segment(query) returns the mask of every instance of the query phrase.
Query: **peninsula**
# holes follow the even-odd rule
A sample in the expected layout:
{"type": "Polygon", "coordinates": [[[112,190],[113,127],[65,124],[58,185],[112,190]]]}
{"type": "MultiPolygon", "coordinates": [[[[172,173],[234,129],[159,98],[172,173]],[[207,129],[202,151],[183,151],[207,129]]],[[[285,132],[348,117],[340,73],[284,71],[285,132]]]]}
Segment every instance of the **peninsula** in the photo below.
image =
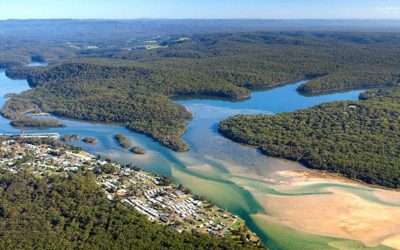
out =
{"type": "Polygon", "coordinates": [[[125,166],[106,160],[99,159],[77,148],[66,146],[53,139],[20,138],[4,136],[0,138],[0,184],[0,196],[4,202],[0,206],[4,222],[0,226],[5,233],[1,239],[19,239],[11,241],[1,240],[0,248],[13,246],[39,248],[45,244],[51,244],[57,248],[63,248],[72,246],[76,248],[101,247],[109,248],[127,246],[143,249],[156,244],[167,249],[261,249],[260,241],[256,235],[249,231],[242,220],[204,200],[200,200],[183,187],[173,184],[166,179],[142,171],[136,167],[129,165],[125,166]],[[25,219],[19,223],[12,223],[15,217],[25,219]]]}
{"type": "Polygon", "coordinates": [[[400,51],[397,45],[400,40],[400,35],[392,33],[288,32],[254,32],[252,33],[214,34],[193,35],[190,39],[160,39],[159,44],[169,44],[155,49],[127,49],[114,42],[113,49],[92,50],[76,55],[71,55],[63,60],[56,60],[46,68],[26,70],[24,67],[8,66],[8,71],[12,70],[14,76],[25,75],[33,89],[9,99],[2,112],[6,117],[12,118],[14,113],[22,113],[28,109],[36,108],[43,112],[82,120],[120,123],[135,131],[145,133],[166,146],[176,151],[185,151],[189,149],[185,142],[181,139],[191,115],[185,108],[173,102],[172,98],[183,97],[205,96],[240,100],[249,97],[251,90],[276,87],[301,79],[313,79],[298,89],[305,94],[318,94],[351,89],[383,87],[392,87],[398,84],[400,59],[396,56],[400,51]]]}

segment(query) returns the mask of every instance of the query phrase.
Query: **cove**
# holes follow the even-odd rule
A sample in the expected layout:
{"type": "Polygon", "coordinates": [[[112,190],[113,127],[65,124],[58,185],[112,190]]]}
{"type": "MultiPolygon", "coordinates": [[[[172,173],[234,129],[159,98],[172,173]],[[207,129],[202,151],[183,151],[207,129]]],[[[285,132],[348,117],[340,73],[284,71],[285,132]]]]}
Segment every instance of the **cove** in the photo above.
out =
{"type": "MultiPolygon", "coordinates": [[[[322,103],[343,100],[357,100],[361,91],[352,91],[321,96],[306,97],[299,94],[296,90],[304,81],[294,83],[264,91],[253,92],[252,97],[247,100],[239,102],[233,102],[206,99],[176,100],[193,113],[193,119],[189,124],[188,129],[182,138],[189,144],[191,151],[184,153],[176,153],[164,147],[146,136],[128,130],[118,125],[83,122],[61,118],[57,118],[64,123],[67,127],[44,130],[48,132],[57,132],[62,135],[71,134],[78,134],[81,138],[88,136],[97,138],[99,144],[89,145],[79,142],[71,143],[89,152],[113,159],[125,163],[132,163],[148,171],[169,177],[175,181],[184,185],[197,194],[203,196],[222,208],[226,209],[244,219],[249,227],[261,237],[266,246],[272,249],[333,249],[330,244],[338,244],[361,247],[360,243],[331,237],[313,235],[291,229],[278,223],[264,221],[259,215],[269,215],[255,195],[259,194],[288,195],[296,196],[303,195],[320,195],[329,192],[330,187],[346,189],[358,196],[365,197],[374,202],[381,202],[376,200],[368,187],[353,190],[347,186],[339,187],[329,183],[285,191],[278,191],[275,184],[269,184],[267,180],[278,171],[295,170],[307,170],[299,164],[279,159],[264,156],[254,148],[244,146],[233,142],[219,135],[217,131],[218,122],[230,116],[238,114],[274,114],[284,112],[289,112],[314,106],[322,103]],[[116,133],[124,133],[134,144],[143,148],[147,151],[143,156],[135,155],[121,148],[113,138],[116,133]]],[[[10,80],[2,70],[0,74],[0,106],[3,106],[6,100],[5,95],[11,93],[20,93],[30,89],[25,80],[10,80]]],[[[0,117],[0,133],[15,132],[20,131],[10,126],[7,119],[0,117]]],[[[38,132],[34,128],[26,132],[38,132]]],[[[396,203],[389,203],[394,206],[400,205],[396,203]]],[[[42,66],[36,64],[32,66],[42,66]]]]}

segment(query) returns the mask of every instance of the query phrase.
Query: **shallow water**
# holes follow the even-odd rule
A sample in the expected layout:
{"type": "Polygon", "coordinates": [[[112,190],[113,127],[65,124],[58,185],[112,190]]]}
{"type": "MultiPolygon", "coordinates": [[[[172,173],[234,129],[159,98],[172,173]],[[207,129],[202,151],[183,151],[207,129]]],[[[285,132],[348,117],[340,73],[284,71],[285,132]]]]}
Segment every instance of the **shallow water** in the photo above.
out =
{"type": "Polygon", "coordinates": [[[188,129],[183,137],[185,141],[189,143],[191,150],[190,154],[203,162],[213,159],[226,162],[230,165],[236,165],[240,168],[258,175],[266,175],[277,168],[281,170],[286,167],[288,169],[299,168],[299,164],[279,164],[276,160],[266,157],[256,150],[252,148],[235,143],[221,136],[217,131],[217,126],[220,121],[233,115],[242,114],[271,114],[293,111],[310,107],[326,102],[342,100],[357,100],[361,91],[353,91],[322,96],[310,97],[305,97],[299,94],[296,90],[304,81],[303,81],[270,90],[254,92],[250,99],[240,102],[230,102],[218,100],[193,100],[179,101],[177,102],[187,107],[193,114],[194,119],[189,125],[188,129]]]}
{"type": "MultiPolygon", "coordinates": [[[[314,106],[326,102],[342,100],[357,100],[361,91],[352,91],[313,97],[305,97],[298,94],[296,88],[304,81],[269,90],[254,92],[251,99],[240,102],[232,102],[217,100],[182,100],[176,101],[187,107],[193,114],[194,119],[190,123],[188,129],[183,138],[190,145],[191,151],[186,153],[176,153],[162,146],[158,143],[143,135],[129,131],[117,125],[99,124],[75,121],[59,118],[66,126],[62,128],[49,129],[45,132],[57,132],[62,135],[69,134],[77,134],[82,138],[86,136],[96,137],[99,143],[95,145],[88,145],[81,142],[73,142],[87,151],[117,160],[123,163],[133,163],[138,166],[161,175],[168,176],[176,181],[185,185],[195,193],[203,196],[220,206],[240,216],[246,220],[247,225],[261,237],[266,245],[275,249],[276,242],[279,241],[279,249],[293,249],[290,245],[284,246],[279,235],[275,234],[277,226],[272,229],[263,222],[258,220],[255,214],[264,213],[263,207],[258,203],[249,190],[256,190],[261,193],[284,195],[309,194],[319,194],[332,184],[306,187],[302,190],[293,190],[286,193],[278,192],[271,186],[252,177],[267,177],[276,171],[304,169],[300,164],[264,156],[254,148],[244,146],[233,142],[219,135],[217,131],[217,125],[219,121],[235,114],[272,114],[297,110],[314,106]],[[115,141],[113,137],[116,133],[123,133],[135,144],[144,148],[147,153],[143,156],[137,156],[121,148],[115,141]]],[[[10,93],[19,93],[30,88],[25,80],[12,80],[6,77],[4,72],[0,72],[0,107],[5,103],[4,95],[10,93]]],[[[291,229],[284,232],[296,239],[301,246],[312,246],[317,243],[309,241],[311,236],[304,237],[291,229]]],[[[12,128],[7,120],[0,117],[0,133],[9,132],[19,132],[19,130],[12,128]]],[[[369,192],[368,188],[350,191],[379,203],[369,192]]],[[[324,237],[318,237],[318,245],[324,243],[324,237]]],[[[350,189],[344,185],[343,189],[350,189]]],[[[327,238],[326,243],[331,241],[327,238]]]]}

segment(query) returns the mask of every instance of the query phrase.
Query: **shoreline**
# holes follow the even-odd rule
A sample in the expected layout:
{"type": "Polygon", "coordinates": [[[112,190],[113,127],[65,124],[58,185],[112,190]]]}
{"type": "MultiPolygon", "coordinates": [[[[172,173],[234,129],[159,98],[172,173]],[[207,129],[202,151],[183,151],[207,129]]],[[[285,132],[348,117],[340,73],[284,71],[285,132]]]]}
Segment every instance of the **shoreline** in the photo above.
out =
{"type": "Polygon", "coordinates": [[[3,158],[0,162],[0,168],[15,173],[22,171],[32,171],[36,176],[49,175],[66,175],[76,173],[93,173],[99,188],[103,190],[109,200],[119,202],[132,209],[146,216],[151,221],[174,228],[178,232],[190,232],[194,230],[199,233],[234,240],[240,243],[250,244],[258,247],[262,246],[260,238],[246,226],[244,221],[233,214],[209,201],[193,193],[185,187],[172,181],[172,180],[131,165],[122,165],[114,161],[96,157],[96,155],[79,148],[75,148],[55,139],[30,138],[30,139],[5,137],[0,139],[2,146],[0,152],[18,152],[18,155],[33,155],[32,159],[17,165],[18,158],[13,156],[3,158]]]}
{"type": "MultiPolygon", "coordinates": [[[[112,123],[110,124],[108,123],[90,122],[88,123],[97,124],[103,124],[111,126],[117,126],[122,128],[123,127],[119,124],[112,123]]],[[[235,184],[239,187],[243,187],[247,190],[251,189],[245,185],[240,184],[238,185],[235,180],[233,180],[234,184],[235,184]]],[[[81,120],[74,119],[70,119],[66,118],[66,120],[75,121],[80,122],[81,120]]],[[[230,203],[234,202],[235,201],[227,200],[226,199],[226,203],[230,205],[230,203]]],[[[246,173],[244,168],[241,168],[242,172],[242,174],[246,174],[246,173]]],[[[250,190],[251,194],[253,195],[255,192],[254,190],[250,190]]],[[[198,170],[196,169],[191,169],[195,172],[198,170]]],[[[282,159],[276,158],[277,159],[280,161],[282,159]]],[[[229,186],[229,189],[226,189],[230,191],[231,190],[229,186]]],[[[229,170],[230,170],[230,168],[226,168],[229,170]]],[[[119,152],[115,152],[116,154],[119,152]]],[[[286,162],[290,162],[292,161],[288,161],[286,162]]],[[[265,179],[262,181],[266,181],[265,179]]],[[[284,184],[283,182],[280,184],[284,184]]],[[[244,206],[247,204],[243,204],[244,206]]],[[[285,162],[286,160],[282,161],[285,162]]],[[[240,169],[239,166],[238,168],[240,169]]],[[[272,182],[273,184],[273,179],[272,182]]],[[[286,190],[281,190],[284,191],[286,190]]],[[[297,164],[296,162],[295,164],[297,164]]],[[[207,171],[206,169],[205,171],[207,171]]],[[[279,184],[279,182],[277,183],[279,184]]],[[[249,215],[251,215],[250,213],[249,215]]]]}
{"type": "MultiPolygon", "coordinates": [[[[268,218],[283,226],[291,228],[297,231],[313,235],[361,242],[367,247],[375,247],[384,245],[400,249],[400,223],[397,219],[400,215],[400,192],[392,190],[381,189],[374,187],[367,187],[367,189],[360,183],[337,176],[333,177],[329,174],[321,174],[313,172],[295,170],[293,171],[281,171],[274,175],[291,179],[282,183],[275,179],[274,190],[282,193],[266,193],[249,186],[242,186],[253,195],[266,212],[257,214],[257,218],[268,218]],[[349,188],[357,188],[376,196],[377,201],[369,200],[346,189],[346,185],[349,188]],[[388,201],[383,199],[392,197],[396,195],[396,206],[389,206],[383,203],[388,201]],[[314,186],[327,185],[320,190],[314,189],[314,193],[305,193],[309,188],[311,192],[314,186]],[[338,185],[344,185],[343,189],[338,185]],[[316,213],[311,212],[318,209],[316,213]]],[[[261,178],[257,181],[264,182],[261,178]]]]}

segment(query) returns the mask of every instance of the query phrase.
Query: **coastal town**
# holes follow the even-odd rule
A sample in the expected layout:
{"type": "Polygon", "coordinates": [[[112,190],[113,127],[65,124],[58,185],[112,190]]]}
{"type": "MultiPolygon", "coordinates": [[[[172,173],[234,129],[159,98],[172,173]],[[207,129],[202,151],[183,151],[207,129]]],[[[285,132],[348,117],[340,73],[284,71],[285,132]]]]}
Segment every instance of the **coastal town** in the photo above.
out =
{"type": "Polygon", "coordinates": [[[259,238],[246,227],[244,221],[228,212],[215,206],[209,202],[198,197],[182,186],[174,184],[167,178],[158,176],[148,173],[133,165],[121,165],[108,159],[102,159],[76,148],[65,145],[53,138],[31,137],[23,138],[0,136],[0,168],[15,173],[22,171],[29,171],[36,176],[61,175],[90,172],[94,174],[98,184],[104,191],[108,199],[114,202],[121,202],[126,206],[133,209],[147,217],[151,221],[169,226],[180,232],[197,232],[222,237],[229,237],[235,239],[249,241],[255,244],[260,244],[259,238]]]}

